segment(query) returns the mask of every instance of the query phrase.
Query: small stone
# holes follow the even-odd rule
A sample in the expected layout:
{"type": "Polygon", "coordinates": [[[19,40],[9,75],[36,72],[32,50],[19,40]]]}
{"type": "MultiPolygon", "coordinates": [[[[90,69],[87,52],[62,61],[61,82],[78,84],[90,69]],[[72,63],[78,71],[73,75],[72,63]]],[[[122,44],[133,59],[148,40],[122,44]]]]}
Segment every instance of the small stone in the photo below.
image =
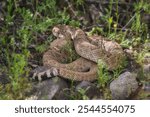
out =
{"type": "Polygon", "coordinates": [[[124,72],[126,73],[121,74],[118,78],[111,82],[110,87],[112,98],[113,99],[119,99],[124,100],[122,99],[127,99],[132,95],[135,93],[138,88],[138,82],[136,80],[136,75],[129,72],[124,72]]]}
{"type": "Polygon", "coordinates": [[[143,60],[143,64],[144,64],[147,65],[145,64],[150,64],[150,53],[146,53],[144,56],[143,60]]]}
{"type": "Polygon", "coordinates": [[[83,81],[77,85],[75,89],[76,89],[77,92],[81,92],[79,91],[84,90],[85,91],[84,94],[85,95],[90,99],[98,98],[102,95],[101,94],[99,90],[93,83],[87,81],[83,81]]]}
{"type": "MultiPolygon", "coordinates": [[[[65,89],[69,87],[68,86],[65,80],[58,77],[54,77],[54,78],[40,82],[37,84],[33,86],[33,89],[31,93],[32,95],[33,96],[29,96],[31,97],[27,99],[31,99],[46,100],[59,99],[60,95],[58,94],[61,92],[65,89]]],[[[67,97],[62,97],[62,96],[61,94],[61,98],[64,99],[67,97]]]]}
{"type": "Polygon", "coordinates": [[[144,46],[147,50],[150,50],[150,43],[145,43],[144,46]]]}
{"type": "Polygon", "coordinates": [[[150,94],[150,82],[144,82],[142,89],[145,91],[149,92],[150,94]]]}
{"type": "Polygon", "coordinates": [[[124,51],[126,54],[128,58],[133,59],[134,59],[134,51],[131,49],[125,49],[124,51]]]}
{"type": "Polygon", "coordinates": [[[10,82],[10,81],[7,74],[5,73],[1,73],[0,71],[0,84],[4,85],[10,82]]]}
{"type": "Polygon", "coordinates": [[[150,80],[150,64],[146,65],[143,65],[143,72],[145,77],[149,80],[150,80]]]}

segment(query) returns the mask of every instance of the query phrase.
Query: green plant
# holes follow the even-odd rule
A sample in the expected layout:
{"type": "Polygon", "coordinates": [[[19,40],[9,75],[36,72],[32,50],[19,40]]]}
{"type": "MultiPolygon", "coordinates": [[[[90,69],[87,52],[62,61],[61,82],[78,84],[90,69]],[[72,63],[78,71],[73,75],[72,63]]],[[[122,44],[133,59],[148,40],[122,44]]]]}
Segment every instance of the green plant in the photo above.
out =
{"type": "Polygon", "coordinates": [[[143,62],[144,56],[146,52],[144,50],[138,53],[136,51],[134,52],[134,56],[135,60],[138,64],[143,65],[143,62]]]}
{"type": "Polygon", "coordinates": [[[10,62],[10,68],[8,70],[10,71],[8,71],[10,82],[8,85],[7,83],[4,89],[1,89],[0,93],[1,95],[0,94],[0,99],[24,99],[25,97],[25,93],[29,91],[31,87],[29,83],[27,77],[26,79],[28,72],[28,71],[29,70],[25,69],[27,64],[26,62],[27,62],[26,56],[21,54],[17,54],[13,53],[11,58],[10,59],[9,64],[10,62]]]}
{"type": "Polygon", "coordinates": [[[85,90],[85,89],[80,88],[78,91],[79,95],[79,99],[86,100],[88,100],[89,99],[87,95],[86,97],[86,92],[88,89],[85,90]]]}
{"type": "Polygon", "coordinates": [[[61,48],[61,51],[66,54],[67,57],[65,61],[63,62],[68,63],[72,62],[78,58],[79,58],[79,56],[76,52],[72,42],[71,40],[67,42],[66,45],[61,48]]]}
{"type": "Polygon", "coordinates": [[[85,1],[83,0],[76,0],[74,1],[76,5],[78,8],[78,10],[81,6],[82,8],[85,13],[85,6],[84,8],[85,1]]]}
{"type": "Polygon", "coordinates": [[[148,13],[150,13],[149,8],[150,10],[150,6],[148,2],[147,1],[143,2],[145,1],[141,1],[139,2],[138,2],[134,4],[135,13],[135,17],[133,22],[132,23],[132,27],[131,28],[134,32],[135,30],[136,35],[140,37],[147,37],[147,34],[148,32],[147,29],[148,31],[147,26],[144,22],[141,21],[141,15],[143,12],[148,13]]]}
{"type": "Polygon", "coordinates": [[[57,19],[58,23],[72,25],[70,26],[79,27],[80,26],[80,22],[77,20],[71,19],[70,15],[67,13],[67,9],[65,7],[63,11],[59,11],[58,14],[57,19]]]}
{"type": "Polygon", "coordinates": [[[76,0],[76,4],[79,5],[83,5],[85,1],[83,0],[76,0]]]}
{"type": "Polygon", "coordinates": [[[98,60],[98,84],[101,88],[105,88],[110,79],[108,72],[105,70],[103,69],[107,66],[105,64],[102,60],[98,60]]]}
{"type": "Polygon", "coordinates": [[[109,76],[109,72],[105,69],[107,67],[103,61],[99,60],[98,61],[98,87],[99,87],[101,92],[102,92],[104,100],[105,99],[111,99],[110,93],[111,94],[109,89],[107,88],[111,80],[112,80],[110,74],[109,76]]]}
{"type": "Polygon", "coordinates": [[[87,34],[90,35],[96,34],[99,35],[104,35],[104,32],[102,28],[98,27],[93,27],[92,30],[87,34]]]}
{"type": "Polygon", "coordinates": [[[82,89],[80,89],[77,91],[76,91],[73,89],[68,90],[71,91],[69,93],[71,94],[67,95],[70,100],[88,100],[89,98],[86,94],[86,92],[87,90],[80,88],[82,89]]]}
{"type": "Polygon", "coordinates": [[[0,46],[1,46],[3,55],[4,55],[2,61],[4,64],[5,65],[1,67],[4,68],[6,74],[8,74],[10,82],[11,83],[7,84],[5,88],[0,90],[1,95],[0,96],[1,99],[22,99],[24,96],[25,90],[28,89],[26,86],[27,84],[29,88],[29,85],[27,82],[23,85],[21,82],[27,80],[25,79],[26,75],[25,68],[27,64],[27,59],[29,55],[28,50],[26,49],[28,41],[28,40],[23,39],[26,37],[23,35],[21,36],[23,36],[21,45],[17,47],[17,44],[19,44],[18,40],[17,42],[18,36],[15,31],[15,29],[13,33],[8,33],[11,31],[11,27],[15,25],[15,23],[14,21],[17,10],[15,9],[14,8],[14,4],[16,9],[17,8],[16,4],[18,3],[16,1],[15,3],[11,0],[10,0],[7,2],[7,6],[6,8],[7,14],[5,17],[5,23],[6,23],[5,27],[2,27],[2,32],[1,34],[2,40],[1,40],[2,42],[0,46]],[[21,75],[24,75],[24,78],[22,78],[23,76],[21,75]]]}

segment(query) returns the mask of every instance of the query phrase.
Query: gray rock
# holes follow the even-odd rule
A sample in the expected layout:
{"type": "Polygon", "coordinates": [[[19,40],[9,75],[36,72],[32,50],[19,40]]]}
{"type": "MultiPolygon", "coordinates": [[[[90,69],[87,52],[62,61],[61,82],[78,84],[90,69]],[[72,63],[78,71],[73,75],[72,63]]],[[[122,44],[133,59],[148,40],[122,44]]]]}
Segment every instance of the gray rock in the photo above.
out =
{"type": "Polygon", "coordinates": [[[126,73],[121,74],[118,78],[111,82],[110,87],[112,98],[113,99],[128,99],[131,95],[135,93],[138,88],[138,82],[136,80],[136,75],[129,72],[124,72],[126,73]]]}
{"type": "Polygon", "coordinates": [[[44,81],[37,83],[39,84],[34,84],[33,86],[33,90],[29,93],[33,94],[26,99],[43,100],[47,100],[58,99],[62,98],[60,99],[64,99],[68,98],[64,95],[63,94],[65,93],[62,93],[64,89],[68,88],[68,86],[64,79],[58,78],[59,77],[55,77],[53,78],[48,80],[44,80],[44,81]]]}
{"type": "Polygon", "coordinates": [[[87,81],[83,81],[77,85],[75,89],[77,93],[78,91],[80,94],[82,90],[82,94],[84,90],[84,95],[85,95],[90,99],[92,99],[99,98],[101,95],[99,88],[98,88],[92,83],[87,81]]]}
{"type": "Polygon", "coordinates": [[[150,95],[150,82],[144,82],[142,89],[145,91],[149,92],[150,95]]]}
{"type": "Polygon", "coordinates": [[[150,64],[150,53],[145,53],[143,60],[143,64],[150,64]]]}
{"type": "Polygon", "coordinates": [[[145,43],[144,46],[147,50],[150,50],[150,43],[145,43]]]}
{"type": "Polygon", "coordinates": [[[150,80],[150,64],[146,65],[143,65],[143,71],[144,75],[146,78],[146,79],[150,80]]]}
{"type": "Polygon", "coordinates": [[[10,82],[10,81],[7,74],[5,73],[1,73],[0,71],[0,84],[4,85],[10,82]]]}

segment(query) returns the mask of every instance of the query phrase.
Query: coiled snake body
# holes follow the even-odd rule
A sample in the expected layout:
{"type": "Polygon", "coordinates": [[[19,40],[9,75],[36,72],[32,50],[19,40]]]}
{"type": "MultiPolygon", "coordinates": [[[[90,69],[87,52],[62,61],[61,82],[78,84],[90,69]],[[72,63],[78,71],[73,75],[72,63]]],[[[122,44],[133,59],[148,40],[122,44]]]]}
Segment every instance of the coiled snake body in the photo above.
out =
{"type": "Polygon", "coordinates": [[[108,70],[113,70],[117,68],[118,68],[122,61],[125,57],[123,51],[121,47],[118,43],[111,41],[106,41],[103,37],[99,36],[87,36],[85,32],[78,28],[74,28],[70,26],[64,25],[58,25],[53,28],[52,32],[54,33],[52,34],[58,38],[52,42],[48,51],[44,53],[43,58],[43,64],[47,69],[47,70],[41,73],[35,72],[34,77],[38,75],[38,78],[41,79],[40,77],[44,74],[46,74],[50,77],[51,75],[56,76],[61,76],[61,77],[73,80],[80,81],[84,80],[91,81],[97,79],[97,72],[98,68],[97,64],[98,60],[99,60],[103,61],[106,65],[108,70]],[[66,59],[68,57],[61,50],[67,43],[69,40],[76,50],[74,50],[80,57],[74,61],[66,64],[62,63],[62,61],[66,59]]]}

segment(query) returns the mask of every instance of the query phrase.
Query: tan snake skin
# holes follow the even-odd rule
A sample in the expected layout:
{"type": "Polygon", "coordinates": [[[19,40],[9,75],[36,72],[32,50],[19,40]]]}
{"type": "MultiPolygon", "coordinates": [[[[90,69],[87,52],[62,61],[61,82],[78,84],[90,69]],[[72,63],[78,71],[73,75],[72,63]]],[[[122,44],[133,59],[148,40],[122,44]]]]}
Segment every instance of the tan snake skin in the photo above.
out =
{"type": "MultiPolygon", "coordinates": [[[[98,68],[97,64],[99,59],[100,60],[104,62],[107,67],[108,70],[113,70],[118,68],[125,57],[125,56],[121,47],[119,44],[113,41],[109,41],[100,36],[87,36],[85,32],[80,29],[65,25],[58,25],[53,28],[52,32],[54,33],[52,34],[58,38],[52,42],[48,51],[44,53],[43,58],[43,65],[48,67],[49,69],[54,68],[56,68],[54,74],[64,78],[79,81],[85,80],[90,81],[97,79],[97,72],[98,68]],[[69,42],[71,42],[72,46],[74,46],[75,50],[74,50],[80,57],[74,61],[70,63],[63,63],[63,62],[68,56],[63,52],[60,50],[69,42]]],[[[53,72],[54,69],[48,71],[53,72]]]]}

